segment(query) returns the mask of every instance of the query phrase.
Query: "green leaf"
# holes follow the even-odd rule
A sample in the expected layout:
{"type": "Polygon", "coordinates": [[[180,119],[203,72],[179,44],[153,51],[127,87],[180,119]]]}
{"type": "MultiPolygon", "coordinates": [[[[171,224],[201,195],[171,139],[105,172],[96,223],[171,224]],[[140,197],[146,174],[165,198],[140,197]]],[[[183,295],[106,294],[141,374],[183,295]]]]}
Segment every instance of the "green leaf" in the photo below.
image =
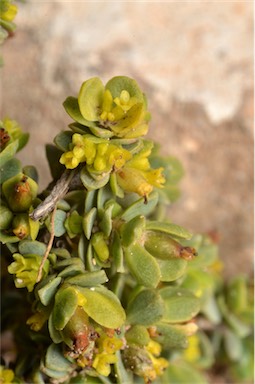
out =
{"type": "Polygon", "coordinates": [[[78,103],[78,99],[74,97],[70,96],[64,101],[63,105],[66,111],[72,119],[76,121],[80,124],[87,127],[90,122],[83,117],[80,111],[79,105],[78,103]]]}
{"type": "Polygon", "coordinates": [[[126,262],[131,273],[139,284],[149,287],[156,287],[160,280],[161,276],[160,269],[156,261],[140,244],[134,244],[124,250],[125,258],[126,262]]]}
{"type": "Polygon", "coordinates": [[[163,321],[169,323],[175,323],[188,321],[192,319],[192,318],[196,316],[200,309],[200,300],[194,295],[189,291],[185,289],[177,287],[166,287],[159,290],[160,295],[164,301],[165,305],[165,313],[164,311],[163,321]]]}
{"type": "Polygon", "coordinates": [[[80,174],[80,178],[83,184],[88,191],[91,191],[102,188],[104,186],[108,183],[110,176],[110,174],[108,173],[100,178],[99,180],[95,180],[89,173],[86,168],[86,166],[84,166],[81,171],[80,174]]]}
{"type": "Polygon", "coordinates": [[[151,213],[152,213],[156,206],[158,202],[158,193],[154,190],[148,197],[146,204],[143,197],[137,200],[126,209],[121,216],[121,218],[125,221],[129,221],[138,215],[142,215],[147,216],[151,213]]]}
{"type": "Polygon", "coordinates": [[[157,334],[156,341],[160,343],[161,344],[163,348],[168,350],[172,348],[183,349],[187,348],[188,346],[188,339],[184,332],[176,327],[176,326],[160,322],[160,323],[157,324],[157,334]]]}
{"type": "Polygon", "coordinates": [[[86,194],[85,199],[84,212],[87,213],[94,207],[95,207],[96,197],[96,191],[92,190],[94,191],[87,191],[86,194]]]}
{"type": "Polygon", "coordinates": [[[19,244],[19,253],[23,255],[30,254],[35,254],[43,257],[46,251],[46,246],[44,243],[34,240],[35,241],[27,240],[21,240],[19,244]]]}
{"type": "Polygon", "coordinates": [[[62,349],[58,346],[54,344],[51,344],[48,348],[46,353],[45,360],[45,364],[48,369],[54,370],[60,372],[72,372],[73,368],[73,366],[71,362],[66,359],[63,355],[62,349]]]}
{"type": "Polygon", "coordinates": [[[76,287],[84,296],[87,300],[84,305],[84,309],[87,314],[96,322],[101,325],[105,327],[114,329],[122,326],[125,321],[126,316],[124,311],[119,300],[115,294],[105,288],[101,287],[94,287],[89,289],[80,287],[76,287]]]}
{"type": "Polygon", "coordinates": [[[18,237],[10,235],[3,230],[0,230],[0,242],[3,244],[10,243],[14,243],[20,241],[20,239],[18,237]]]}
{"type": "Polygon", "coordinates": [[[77,285],[81,287],[91,287],[108,282],[108,278],[104,270],[98,270],[100,271],[95,271],[82,273],[72,277],[67,278],[65,281],[70,284],[75,285],[77,285]]]}
{"type": "Polygon", "coordinates": [[[121,240],[122,244],[125,248],[129,246],[135,242],[139,241],[143,234],[145,227],[145,217],[141,215],[135,217],[126,223],[121,227],[121,240]]]}
{"type": "Polygon", "coordinates": [[[28,165],[28,166],[23,167],[22,172],[27,176],[34,180],[34,181],[38,183],[39,176],[38,175],[37,169],[33,166],[32,165],[28,165]]]}
{"type": "Polygon", "coordinates": [[[147,326],[153,325],[157,322],[160,321],[164,313],[164,303],[162,299],[156,290],[149,289],[145,289],[138,293],[135,297],[128,305],[127,310],[127,324],[137,324],[147,326]]]}
{"type": "Polygon", "coordinates": [[[48,282],[45,286],[38,290],[38,295],[43,305],[47,306],[52,300],[54,297],[58,287],[61,282],[61,277],[54,277],[53,279],[48,282]]]}
{"type": "Polygon", "coordinates": [[[8,161],[12,159],[12,158],[15,154],[17,152],[19,143],[18,139],[14,141],[6,146],[6,147],[0,154],[0,168],[8,161]]]}
{"type": "Polygon", "coordinates": [[[127,371],[123,363],[120,351],[117,351],[116,354],[117,358],[117,362],[114,364],[115,374],[116,379],[118,384],[133,384],[133,377],[132,373],[127,371]]]}
{"type": "Polygon", "coordinates": [[[181,384],[196,384],[208,384],[208,381],[206,379],[194,366],[187,363],[181,360],[180,360],[170,364],[161,378],[161,383],[164,384],[168,383],[181,384]]]}
{"type": "Polygon", "coordinates": [[[191,233],[184,228],[178,225],[171,223],[155,221],[146,221],[146,229],[149,230],[158,231],[162,233],[166,233],[175,237],[182,239],[191,239],[192,235],[191,233]]]}
{"type": "Polygon", "coordinates": [[[114,202],[110,203],[112,204],[108,204],[108,205],[103,212],[102,218],[99,224],[100,229],[101,229],[106,237],[109,237],[112,230],[112,213],[114,206],[114,202]]]}
{"type": "Polygon", "coordinates": [[[56,329],[53,320],[53,313],[51,313],[49,318],[48,325],[49,333],[52,340],[55,344],[57,344],[63,341],[61,333],[56,329]]]}
{"type": "Polygon", "coordinates": [[[113,99],[120,96],[122,90],[124,90],[128,91],[131,97],[134,96],[136,97],[137,101],[144,102],[143,94],[140,89],[136,81],[131,78],[124,76],[116,76],[107,82],[105,89],[109,89],[112,95],[113,99]]]}
{"type": "Polygon", "coordinates": [[[72,140],[73,132],[67,131],[62,131],[54,138],[54,142],[58,148],[64,152],[69,151],[70,149],[70,145],[72,142],[72,140]]]}
{"type": "Polygon", "coordinates": [[[178,279],[182,276],[183,276],[186,271],[188,262],[186,260],[179,258],[173,258],[171,259],[165,260],[157,259],[157,262],[159,266],[161,273],[161,281],[165,282],[169,282],[174,281],[178,279]]]}
{"type": "Polygon", "coordinates": [[[1,184],[5,182],[5,181],[21,172],[22,172],[21,162],[17,159],[15,158],[13,158],[3,164],[0,169],[0,178],[1,184]]]}
{"type": "Polygon", "coordinates": [[[97,209],[98,208],[94,207],[89,212],[85,214],[82,221],[82,225],[84,233],[87,239],[90,239],[92,232],[93,226],[97,216],[97,209]]]}
{"type": "MultiPolygon", "coordinates": [[[[61,237],[66,231],[65,225],[64,225],[66,218],[66,212],[65,212],[61,210],[57,209],[55,214],[54,221],[54,236],[57,237],[61,237]]],[[[45,222],[45,223],[50,233],[52,229],[49,216],[45,222]]]]}
{"type": "Polygon", "coordinates": [[[224,346],[227,354],[231,361],[235,361],[236,362],[240,360],[242,356],[243,352],[243,350],[242,339],[230,329],[226,329],[224,332],[224,346]]]}
{"type": "Polygon", "coordinates": [[[104,91],[104,87],[100,79],[95,77],[84,82],[81,87],[78,98],[78,102],[80,111],[82,115],[86,120],[93,121],[99,121],[99,109],[102,104],[103,97],[104,91]]]}
{"type": "Polygon", "coordinates": [[[125,271],[124,262],[124,258],[123,249],[121,245],[121,241],[119,236],[117,232],[115,231],[114,233],[112,242],[110,246],[110,251],[113,258],[113,261],[116,267],[116,272],[120,273],[124,273],[125,271]]]}
{"type": "Polygon", "coordinates": [[[11,211],[8,207],[4,205],[0,205],[0,228],[1,230],[8,229],[10,226],[12,222],[13,217],[13,213],[11,211]]]}
{"type": "Polygon", "coordinates": [[[125,337],[129,345],[130,344],[136,344],[143,347],[149,344],[150,340],[150,337],[148,332],[145,326],[141,325],[134,325],[125,333],[125,337]]]}
{"type": "Polygon", "coordinates": [[[82,218],[76,210],[74,210],[66,219],[64,225],[66,229],[68,232],[69,237],[72,238],[79,234],[81,234],[82,230],[82,218]]]}
{"type": "Polygon", "coordinates": [[[78,296],[77,292],[74,288],[70,286],[70,287],[63,288],[58,291],[55,296],[55,302],[53,310],[53,318],[52,318],[54,326],[57,330],[63,330],[63,329],[66,325],[74,313],[78,305],[78,296]]]}

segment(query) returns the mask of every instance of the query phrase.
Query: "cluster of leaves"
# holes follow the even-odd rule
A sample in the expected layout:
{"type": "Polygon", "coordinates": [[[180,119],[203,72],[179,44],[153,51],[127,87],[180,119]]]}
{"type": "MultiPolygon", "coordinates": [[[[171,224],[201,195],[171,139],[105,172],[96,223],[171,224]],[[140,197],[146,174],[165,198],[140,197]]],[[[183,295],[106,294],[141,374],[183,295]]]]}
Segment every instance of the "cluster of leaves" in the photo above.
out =
{"type": "Polygon", "coordinates": [[[16,341],[13,371],[3,366],[1,372],[3,382],[68,383],[145,383],[187,382],[206,383],[206,376],[201,372],[216,365],[218,355],[226,368],[233,361],[231,369],[237,380],[251,376],[252,356],[251,344],[253,303],[246,278],[238,278],[225,287],[220,273],[217,246],[209,236],[192,235],[185,229],[163,218],[164,207],[179,196],[178,183],[183,173],[180,163],[172,157],[161,158],[154,143],[141,137],[147,133],[149,118],[146,99],[134,79],[119,76],[112,79],[104,86],[99,78],[92,78],[82,84],[78,97],[68,97],[63,106],[74,121],[69,125],[70,130],[59,133],[55,139],[55,145],[48,145],[46,151],[54,182],[43,193],[38,194],[38,175],[33,166],[22,167],[14,154],[26,144],[28,136],[21,131],[16,122],[6,119],[1,124],[1,151],[0,155],[1,191],[0,239],[3,245],[3,262],[2,329],[12,329],[16,341]]]}

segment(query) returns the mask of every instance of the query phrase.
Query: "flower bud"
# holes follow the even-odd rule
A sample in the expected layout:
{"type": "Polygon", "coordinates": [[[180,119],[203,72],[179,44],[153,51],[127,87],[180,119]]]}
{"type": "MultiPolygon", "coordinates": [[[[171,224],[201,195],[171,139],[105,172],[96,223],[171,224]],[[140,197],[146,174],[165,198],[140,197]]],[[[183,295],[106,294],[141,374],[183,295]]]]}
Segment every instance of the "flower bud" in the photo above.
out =
{"type": "Polygon", "coordinates": [[[20,172],[19,174],[9,179],[4,182],[2,187],[3,193],[7,201],[10,208],[15,212],[23,212],[29,209],[31,205],[37,194],[38,189],[38,185],[34,180],[20,172]]]}
{"type": "Polygon", "coordinates": [[[145,247],[147,251],[155,257],[161,259],[166,260],[170,258],[182,258],[186,260],[192,260],[195,255],[196,257],[196,252],[194,248],[186,246],[183,246],[167,234],[159,231],[147,231],[145,237],[144,247],[145,247]]]}
{"type": "Polygon", "coordinates": [[[30,233],[29,219],[27,214],[25,213],[20,213],[22,214],[17,214],[14,218],[12,224],[13,229],[13,233],[21,240],[27,237],[30,233]]]}

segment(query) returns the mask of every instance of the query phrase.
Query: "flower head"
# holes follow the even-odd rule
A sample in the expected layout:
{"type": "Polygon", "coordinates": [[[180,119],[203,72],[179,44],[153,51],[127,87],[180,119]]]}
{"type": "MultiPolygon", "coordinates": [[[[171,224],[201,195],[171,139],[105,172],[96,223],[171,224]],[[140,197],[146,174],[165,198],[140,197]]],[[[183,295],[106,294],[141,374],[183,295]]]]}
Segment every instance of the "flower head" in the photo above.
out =
{"type": "MultiPolygon", "coordinates": [[[[41,263],[41,259],[40,255],[30,254],[23,255],[16,253],[12,257],[16,260],[10,264],[8,268],[8,273],[16,275],[15,280],[15,287],[20,288],[26,287],[30,293],[32,291],[36,282],[39,268],[41,263]]],[[[46,260],[43,270],[46,275],[49,268],[49,262],[50,261],[46,260]]]]}

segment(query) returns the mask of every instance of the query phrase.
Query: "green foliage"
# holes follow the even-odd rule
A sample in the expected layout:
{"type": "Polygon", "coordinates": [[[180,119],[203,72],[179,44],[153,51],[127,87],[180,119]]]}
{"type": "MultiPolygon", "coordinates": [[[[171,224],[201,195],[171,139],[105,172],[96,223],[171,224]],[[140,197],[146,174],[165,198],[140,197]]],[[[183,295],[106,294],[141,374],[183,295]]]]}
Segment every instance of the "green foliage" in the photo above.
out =
{"type": "Polygon", "coordinates": [[[226,284],[222,278],[217,246],[208,235],[193,235],[186,229],[169,221],[163,214],[164,208],[179,196],[178,184],[184,172],[178,160],[172,157],[162,158],[153,142],[143,138],[148,129],[149,115],[145,97],[135,80],[117,75],[104,86],[99,78],[89,79],[82,84],[77,97],[67,97],[63,106],[74,122],[69,125],[70,130],[59,132],[54,141],[55,145],[48,145],[46,149],[54,184],[38,195],[38,177],[36,169],[31,166],[23,167],[14,155],[27,143],[28,135],[23,133],[17,123],[7,119],[1,125],[1,178],[0,239],[3,246],[2,258],[3,268],[3,330],[12,329],[15,334],[17,355],[14,365],[14,372],[2,366],[1,371],[2,382],[71,383],[171,383],[207,383],[205,370],[214,369],[219,361],[236,382],[252,378],[252,343],[253,305],[250,282],[246,276],[237,276],[226,284]],[[20,316],[15,313],[18,307],[20,316]]]}

